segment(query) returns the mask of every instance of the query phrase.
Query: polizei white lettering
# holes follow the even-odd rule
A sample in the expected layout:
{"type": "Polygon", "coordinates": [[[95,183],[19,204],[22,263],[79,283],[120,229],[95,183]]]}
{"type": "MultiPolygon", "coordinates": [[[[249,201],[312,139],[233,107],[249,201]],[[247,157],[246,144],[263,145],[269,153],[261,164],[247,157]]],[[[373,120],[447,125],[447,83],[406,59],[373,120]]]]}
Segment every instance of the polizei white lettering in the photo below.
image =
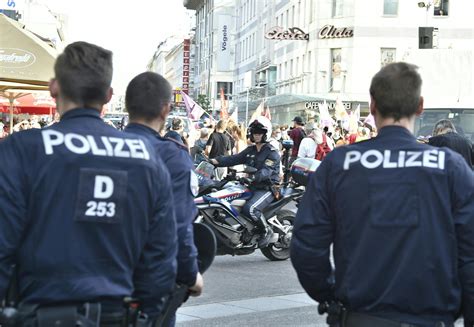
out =
{"type": "Polygon", "coordinates": [[[132,158],[149,160],[150,158],[149,152],[144,143],[141,139],[133,139],[112,137],[102,136],[97,138],[92,135],[82,135],[74,133],[66,133],[66,134],[53,130],[50,129],[41,131],[46,155],[53,155],[55,147],[62,145],[71,152],[77,154],[85,154],[90,153],[96,156],[103,156],[127,158],[132,158]]]}
{"type": "Polygon", "coordinates": [[[437,149],[421,151],[398,151],[384,150],[383,152],[373,149],[364,152],[356,151],[348,151],[345,156],[343,167],[344,170],[349,170],[352,164],[360,163],[364,167],[368,169],[374,169],[380,167],[386,169],[412,167],[422,167],[439,169],[443,170],[445,166],[445,152],[437,149]]]}

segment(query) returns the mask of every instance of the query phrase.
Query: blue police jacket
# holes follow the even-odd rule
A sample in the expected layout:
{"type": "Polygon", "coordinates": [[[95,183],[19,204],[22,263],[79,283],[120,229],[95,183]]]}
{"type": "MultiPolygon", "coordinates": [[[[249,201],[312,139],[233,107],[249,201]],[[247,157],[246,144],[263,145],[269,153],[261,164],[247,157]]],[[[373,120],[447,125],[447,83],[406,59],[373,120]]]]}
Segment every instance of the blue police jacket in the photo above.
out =
{"type": "Polygon", "coordinates": [[[241,152],[237,154],[229,156],[221,156],[216,158],[219,167],[227,167],[242,164],[256,168],[258,170],[254,175],[254,181],[253,186],[258,189],[263,189],[273,185],[278,184],[280,180],[279,176],[280,168],[280,156],[277,149],[276,149],[268,143],[265,143],[259,152],[254,144],[248,147],[241,152]]]}
{"type": "Polygon", "coordinates": [[[172,183],[172,189],[174,200],[175,212],[178,234],[178,269],[177,282],[191,286],[195,284],[198,271],[197,258],[197,252],[194,242],[192,224],[197,213],[197,209],[194,203],[194,197],[193,192],[197,193],[199,187],[197,177],[194,172],[194,165],[187,149],[185,146],[172,139],[163,138],[154,130],[146,126],[134,123],[130,123],[124,131],[145,137],[153,147],[155,152],[160,156],[169,171],[172,183]]]}
{"type": "Polygon", "coordinates": [[[69,301],[94,301],[106,299],[121,306],[121,299],[126,296],[136,296],[144,302],[144,311],[153,316],[159,314],[165,296],[173,289],[176,276],[176,229],[169,175],[159,158],[155,158],[151,145],[135,135],[118,131],[103,122],[95,109],[75,109],[65,113],[60,122],[42,130],[34,129],[13,134],[0,144],[0,268],[0,297],[4,297],[11,274],[11,265],[17,263],[19,270],[19,287],[21,304],[38,304],[69,301]]]}
{"type": "Polygon", "coordinates": [[[453,322],[462,305],[465,319],[474,321],[474,174],[461,156],[447,148],[437,148],[419,143],[407,129],[395,126],[388,126],[381,129],[377,138],[336,149],[328,155],[311,178],[296,217],[291,248],[291,259],[301,284],[309,295],[318,302],[338,299],[351,311],[369,314],[421,326],[433,326],[436,321],[453,322]],[[330,244],[334,245],[335,273],[333,277],[330,261],[330,244]]]}

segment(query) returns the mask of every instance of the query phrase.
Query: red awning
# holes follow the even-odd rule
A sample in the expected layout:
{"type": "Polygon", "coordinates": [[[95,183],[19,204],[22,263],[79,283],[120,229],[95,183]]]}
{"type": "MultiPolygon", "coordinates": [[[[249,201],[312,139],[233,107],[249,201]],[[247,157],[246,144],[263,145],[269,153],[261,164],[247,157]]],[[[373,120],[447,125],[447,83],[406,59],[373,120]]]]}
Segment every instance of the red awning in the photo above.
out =
{"type": "MultiPolygon", "coordinates": [[[[44,94],[29,94],[22,97],[15,99],[13,103],[13,113],[16,114],[47,115],[55,113],[56,105],[54,99],[48,95],[44,94]]],[[[10,111],[10,102],[6,99],[0,97],[0,112],[9,113],[10,111]]]]}

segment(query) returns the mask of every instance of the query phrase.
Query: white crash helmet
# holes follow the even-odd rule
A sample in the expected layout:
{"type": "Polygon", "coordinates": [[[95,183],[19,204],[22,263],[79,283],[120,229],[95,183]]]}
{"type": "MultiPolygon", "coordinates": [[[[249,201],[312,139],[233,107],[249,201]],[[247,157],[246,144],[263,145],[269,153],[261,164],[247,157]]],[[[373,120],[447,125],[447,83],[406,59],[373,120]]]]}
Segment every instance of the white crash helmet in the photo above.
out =
{"type": "Polygon", "coordinates": [[[272,126],[271,122],[267,117],[263,116],[258,116],[254,121],[250,123],[248,131],[250,136],[250,141],[255,142],[253,135],[254,133],[263,134],[262,141],[262,143],[269,142],[267,141],[271,138],[272,130],[272,126]]]}

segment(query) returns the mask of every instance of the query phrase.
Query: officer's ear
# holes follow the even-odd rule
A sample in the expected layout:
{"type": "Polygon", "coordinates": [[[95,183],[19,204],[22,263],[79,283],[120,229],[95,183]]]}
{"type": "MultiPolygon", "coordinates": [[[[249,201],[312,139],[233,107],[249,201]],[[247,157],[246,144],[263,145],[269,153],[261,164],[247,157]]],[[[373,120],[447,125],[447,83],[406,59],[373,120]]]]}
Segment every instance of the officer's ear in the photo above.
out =
{"type": "Polygon", "coordinates": [[[370,100],[370,104],[369,106],[370,112],[375,118],[376,114],[376,105],[375,100],[371,95],[370,100]]]}
{"type": "Polygon", "coordinates": [[[424,99],[421,95],[420,98],[419,102],[418,107],[415,113],[417,115],[415,116],[419,116],[423,113],[424,109],[424,99]]]}
{"type": "Polygon", "coordinates": [[[49,89],[51,97],[56,99],[58,97],[59,93],[59,85],[56,79],[54,78],[52,78],[49,82],[49,89]]]}
{"type": "Polygon", "coordinates": [[[113,88],[111,87],[109,87],[108,91],[107,89],[106,99],[106,103],[108,103],[111,99],[113,95],[113,88]]]}
{"type": "Polygon", "coordinates": [[[160,113],[160,118],[164,121],[165,121],[171,110],[171,103],[166,103],[168,104],[163,105],[162,109],[160,113]]]}

